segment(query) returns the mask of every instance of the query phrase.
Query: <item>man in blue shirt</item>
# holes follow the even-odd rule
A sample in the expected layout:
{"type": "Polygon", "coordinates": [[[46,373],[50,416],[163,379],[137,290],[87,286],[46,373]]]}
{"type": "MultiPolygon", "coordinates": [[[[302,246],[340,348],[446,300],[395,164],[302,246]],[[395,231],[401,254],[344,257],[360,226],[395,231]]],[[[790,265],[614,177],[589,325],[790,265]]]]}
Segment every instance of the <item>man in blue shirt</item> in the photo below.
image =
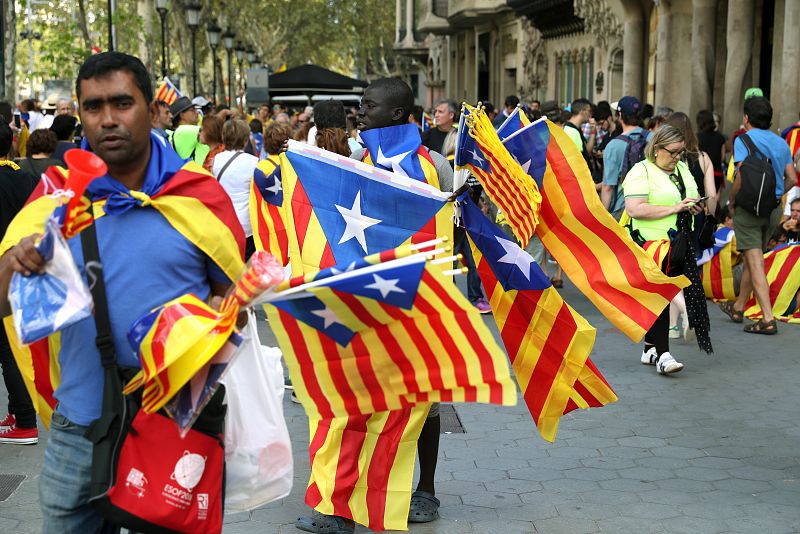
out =
{"type": "MultiPolygon", "coordinates": [[[[620,219],[624,206],[624,197],[619,186],[624,179],[623,172],[623,167],[626,151],[631,144],[645,140],[648,133],[639,126],[639,120],[638,115],[641,108],[641,103],[637,98],[630,96],[625,96],[617,103],[617,110],[620,115],[620,121],[622,125],[622,133],[608,143],[603,152],[603,179],[601,189],[601,200],[606,209],[611,212],[616,219],[620,219]]],[[[632,165],[638,161],[630,161],[628,166],[632,165]]]]}
{"type": "MultiPolygon", "coordinates": [[[[127,341],[127,331],[132,322],[159,305],[187,293],[193,293],[202,299],[224,294],[231,282],[214,262],[149,203],[132,200],[131,190],[152,196],[185,164],[158,135],[151,133],[151,122],[157,111],[148,71],[137,58],[114,51],[89,57],[80,68],[76,83],[80,115],[88,145],[108,165],[108,174],[90,183],[88,194],[95,199],[106,198],[105,214],[95,220],[113,340],[118,365],[125,367],[140,367],[140,362],[127,341]]],[[[51,428],[40,479],[40,500],[44,533],[77,532],[113,532],[116,527],[108,524],[88,503],[91,476],[92,444],[85,436],[88,427],[101,416],[104,378],[99,352],[95,344],[97,333],[94,320],[89,318],[61,330],[61,346],[58,356],[61,372],[60,383],[55,393],[58,404],[52,417],[51,428]]],[[[13,273],[43,272],[44,261],[35,249],[35,234],[10,248],[0,259],[0,311],[8,312],[8,284],[13,273]]],[[[80,272],[85,270],[79,235],[67,241],[80,272]]],[[[230,236],[214,235],[207,237],[226,244],[230,236]]]]}
{"type": "MultiPolygon", "coordinates": [[[[736,232],[737,249],[743,253],[745,262],[739,294],[735,303],[725,303],[720,308],[735,322],[743,322],[743,309],[752,292],[763,312],[763,319],[744,328],[746,332],[764,334],[777,334],[777,326],[769,298],[769,285],[765,274],[763,254],[768,240],[781,220],[781,208],[777,207],[768,215],[760,217],[741,209],[735,209],[735,198],[741,187],[741,176],[737,170],[730,201],[729,208],[733,214],[734,228],[736,232]]],[[[761,154],[770,160],[774,169],[776,181],[775,197],[779,198],[796,183],[797,179],[789,148],[783,139],[769,130],[772,118],[772,108],[768,100],[761,96],[753,96],[744,101],[744,126],[747,134],[761,154]]],[[[748,151],[743,141],[738,136],[734,144],[734,164],[740,164],[748,155],[748,151]]]]}

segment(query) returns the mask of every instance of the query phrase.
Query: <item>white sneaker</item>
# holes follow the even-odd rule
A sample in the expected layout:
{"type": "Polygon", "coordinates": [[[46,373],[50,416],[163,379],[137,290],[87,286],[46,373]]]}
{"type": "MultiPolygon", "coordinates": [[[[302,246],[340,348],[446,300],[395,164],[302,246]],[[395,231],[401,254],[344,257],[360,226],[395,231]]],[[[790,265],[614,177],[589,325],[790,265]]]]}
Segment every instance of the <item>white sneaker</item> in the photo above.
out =
{"type": "Polygon", "coordinates": [[[673,326],[669,327],[669,338],[672,339],[679,339],[681,336],[680,330],[678,326],[676,325],[677,326],[673,326]]]}
{"type": "Polygon", "coordinates": [[[655,365],[658,356],[655,347],[652,347],[648,350],[643,352],[640,360],[642,364],[649,365],[655,365]]]}
{"type": "Polygon", "coordinates": [[[665,352],[655,359],[655,363],[658,374],[672,374],[681,371],[685,366],[681,363],[677,362],[669,352],[665,352]]]}

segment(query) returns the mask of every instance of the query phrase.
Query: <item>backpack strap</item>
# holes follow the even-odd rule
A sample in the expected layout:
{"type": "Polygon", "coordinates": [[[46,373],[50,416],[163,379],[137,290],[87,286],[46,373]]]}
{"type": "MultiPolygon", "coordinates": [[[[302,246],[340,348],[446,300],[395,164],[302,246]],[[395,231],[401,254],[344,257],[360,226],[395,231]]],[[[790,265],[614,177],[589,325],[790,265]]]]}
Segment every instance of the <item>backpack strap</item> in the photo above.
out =
{"type": "MultiPolygon", "coordinates": [[[[95,219],[92,224],[83,230],[80,235],[85,270],[88,276],[94,275],[94,280],[90,280],[91,284],[90,289],[95,308],[94,315],[97,333],[95,342],[100,352],[102,365],[106,369],[114,367],[116,363],[116,356],[111,329],[102,265],[100,261],[95,219]]],[[[93,215],[93,206],[90,198],[89,213],[93,215]]]]}
{"type": "Polygon", "coordinates": [[[747,133],[744,133],[739,136],[748,151],[748,155],[752,155],[755,154],[763,158],[763,154],[760,152],[747,133]]]}
{"type": "Polygon", "coordinates": [[[240,155],[244,153],[243,151],[237,151],[226,163],[220,171],[218,175],[217,176],[217,180],[220,181],[224,173],[235,159],[240,155]]]}

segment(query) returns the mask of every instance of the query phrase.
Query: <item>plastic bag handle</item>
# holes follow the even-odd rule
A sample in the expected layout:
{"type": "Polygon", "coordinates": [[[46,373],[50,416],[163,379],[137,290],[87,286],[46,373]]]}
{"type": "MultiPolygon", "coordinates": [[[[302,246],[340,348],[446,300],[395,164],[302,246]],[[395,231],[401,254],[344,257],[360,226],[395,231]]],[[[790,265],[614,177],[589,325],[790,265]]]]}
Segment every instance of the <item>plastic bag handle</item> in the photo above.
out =
{"type": "MultiPolygon", "coordinates": [[[[91,268],[95,269],[96,276],[90,289],[94,303],[95,311],[94,315],[97,333],[95,341],[101,355],[101,363],[105,369],[116,367],[116,356],[111,329],[102,265],[100,261],[95,219],[92,224],[83,230],[80,234],[84,263],[84,267],[87,271],[91,268]]],[[[89,213],[94,216],[92,202],[89,198],[89,213]]]]}

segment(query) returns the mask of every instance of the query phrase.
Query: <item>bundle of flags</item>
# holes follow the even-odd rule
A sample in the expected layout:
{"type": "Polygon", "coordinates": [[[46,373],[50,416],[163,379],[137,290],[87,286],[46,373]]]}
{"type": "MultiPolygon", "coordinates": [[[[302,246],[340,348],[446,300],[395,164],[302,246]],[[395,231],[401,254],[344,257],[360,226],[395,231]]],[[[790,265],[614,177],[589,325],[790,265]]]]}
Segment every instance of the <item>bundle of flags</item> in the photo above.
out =
{"type": "Polygon", "coordinates": [[[147,413],[152,413],[163,407],[189,382],[182,402],[190,410],[180,419],[183,431],[213,392],[224,371],[220,366],[229,364],[235,352],[228,344],[234,335],[233,344],[238,347],[241,343],[236,341],[236,323],[240,310],[251,306],[257,297],[283,280],[283,266],[268,252],[257,251],[250,259],[244,272],[236,280],[217,310],[192,294],[183,295],[153,310],[136,321],[129,328],[128,339],[132,348],[139,356],[142,368],[125,386],[123,393],[130,394],[143,386],[142,409],[147,413]],[[194,383],[189,383],[194,376],[194,383]]]}
{"type": "Polygon", "coordinates": [[[733,268],[739,261],[740,254],[736,249],[735,235],[733,229],[723,226],[715,231],[714,236],[715,242],[713,246],[703,251],[696,262],[701,268],[701,276],[706,297],[718,301],[731,301],[736,299],[736,294],[734,282],[733,268]]]}
{"type": "Polygon", "coordinates": [[[428,112],[423,111],[422,116],[421,131],[424,132],[431,129],[434,125],[433,119],[428,112]]]}
{"type": "Polygon", "coordinates": [[[176,86],[173,84],[169,78],[165,76],[156,91],[154,98],[156,100],[161,100],[165,102],[169,105],[173,104],[179,97],[183,96],[176,86]]]}
{"type": "MultiPolygon", "coordinates": [[[[764,266],[769,286],[769,296],[775,317],[784,322],[800,324],[800,302],[798,302],[798,294],[800,290],[800,243],[793,242],[775,248],[764,255],[764,266]]],[[[744,313],[747,318],[756,321],[763,318],[763,313],[753,295],[745,305],[744,313]]]]}
{"type": "MultiPolygon", "coordinates": [[[[588,169],[578,149],[561,129],[546,119],[541,119],[502,138],[502,145],[511,155],[514,160],[509,166],[521,167],[541,193],[541,207],[535,232],[567,275],[613,324],[632,340],[639,341],[661,312],[681,289],[690,283],[684,276],[671,278],[664,275],[648,254],[632,241],[625,231],[603,207],[597,195],[588,169]]],[[[509,184],[503,177],[507,169],[493,157],[485,155],[484,150],[497,144],[498,134],[493,130],[470,126],[484,124],[484,110],[465,105],[463,115],[475,116],[460,133],[460,149],[456,156],[456,166],[469,169],[479,180],[492,201],[503,211],[518,238],[526,236],[525,228],[512,214],[519,209],[519,199],[525,194],[509,195],[504,193],[509,184]]],[[[520,239],[524,246],[528,239],[520,239]]]]}

